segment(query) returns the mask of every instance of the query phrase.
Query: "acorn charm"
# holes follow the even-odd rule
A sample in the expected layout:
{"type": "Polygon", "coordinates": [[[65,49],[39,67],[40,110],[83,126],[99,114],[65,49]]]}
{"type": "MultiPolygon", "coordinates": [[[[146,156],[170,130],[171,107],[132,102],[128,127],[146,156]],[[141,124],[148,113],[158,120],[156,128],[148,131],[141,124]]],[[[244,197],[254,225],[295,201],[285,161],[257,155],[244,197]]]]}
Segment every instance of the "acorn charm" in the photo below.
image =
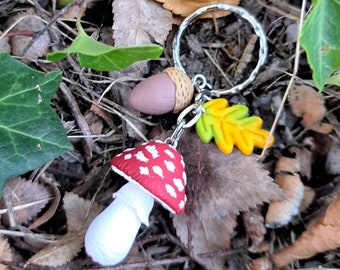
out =
{"type": "Polygon", "coordinates": [[[158,115],[165,114],[170,112],[177,113],[179,112],[189,105],[193,97],[194,89],[190,79],[187,75],[176,68],[172,67],[164,70],[162,73],[154,75],[144,80],[138,84],[136,86],[131,92],[128,100],[131,107],[141,112],[152,115],[158,115]]]}

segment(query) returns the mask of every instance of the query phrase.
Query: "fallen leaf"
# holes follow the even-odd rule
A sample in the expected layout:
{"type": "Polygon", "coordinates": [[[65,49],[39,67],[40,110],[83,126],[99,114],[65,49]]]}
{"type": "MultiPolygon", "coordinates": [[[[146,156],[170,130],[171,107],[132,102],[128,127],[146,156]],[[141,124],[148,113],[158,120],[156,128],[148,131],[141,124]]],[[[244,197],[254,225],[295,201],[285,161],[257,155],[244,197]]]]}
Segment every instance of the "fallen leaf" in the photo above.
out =
{"type": "Polygon", "coordinates": [[[3,235],[0,235],[0,251],[1,249],[0,256],[0,270],[9,270],[10,268],[3,264],[1,264],[1,261],[4,261],[14,263],[19,262],[21,259],[21,257],[12,250],[8,241],[3,235]]]}
{"type": "Polygon", "coordinates": [[[304,193],[304,187],[302,182],[298,173],[300,168],[299,163],[296,159],[286,157],[282,157],[276,162],[275,175],[275,183],[282,189],[285,196],[285,199],[281,201],[277,201],[270,203],[267,211],[266,218],[266,227],[271,228],[280,227],[285,225],[289,223],[291,219],[299,213],[300,206],[303,199],[304,193]]]}
{"type": "MultiPolygon", "coordinates": [[[[8,27],[16,21],[22,20],[12,28],[10,33],[17,33],[10,37],[11,50],[11,54],[17,56],[21,56],[24,49],[33,38],[33,35],[43,29],[45,26],[42,20],[38,18],[33,8],[30,8],[23,12],[10,16],[5,25],[8,27]],[[23,19],[23,17],[27,17],[23,19]]],[[[48,31],[45,31],[41,36],[40,35],[24,55],[24,56],[32,59],[36,59],[45,55],[47,52],[50,45],[51,41],[48,31]]]]}
{"type": "Polygon", "coordinates": [[[96,114],[90,110],[86,110],[84,114],[85,119],[91,131],[91,134],[95,135],[99,135],[102,134],[103,128],[103,122],[101,118],[96,114]]]}
{"type": "Polygon", "coordinates": [[[63,199],[64,203],[64,207],[66,214],[67,221],[68,231],[69,232],[73,231],[86,230],[94,218],[101,212],[103,208],[97,204],[90,201],[84,199],[73,193],[67,193],[63,199]]]}
{"type": "Polygon", "coordinates": [[[254,252],[259,252],[259,249],[264,240],[264,237],[266,233],[266,228],[264,224],[264,218],[261,212],[260,208],[253,208],[249,210],[249,211],[242,214],[242,217],[245,229],[247,234],[251,240],[251,246],[247,249],[251,252],[256,253],[254,252]]]}
{"type": "Polygon", "coordinates": [[[46,211],[40,216],[31,224],[30,223],[29,229],[34,229],[38,227],[46,222],[51,219],[57,210],[60,202],[61,196],[60,192],[55,183],[51,183],[45,182],[50,188],[52,190],[54,198],[53,201],[46,211]]]}
{"type": "Polygon", "coordinates": [[[160,44],[164,44],[169,32],[172,28],[173,21],[171,13],[165,10],[158,4],[151,0],[132,0],[128,1],[122,0],[114,0],[113,5],[114,22],[113,25],[113,38],[115,42],[115,46],[121,46],[144,45],[156,42],[160,44]]]}
{"type": "Polygon", "coordinates": [[[331,124],[321,122],[324,117],[327,110],[324,103],[324,98],[322,94],[317,92],[312,88],[308,86],[304,85],[295,85],[291,91],[290,103],[292,108],[293,113],[297,116],[302,118],[301,124],[306,128],[318,132],[325,134],[329,134],[333,128],[331,124]]]}
{"type": "Polygon", "coordinates": [[[299,163],[299,168],[300,166],[299,172],[302,177],[306,177],[308,181],[309,180],[310,180],[312,176],[312,165],[315,157],[313,151],[312,151],[307,147],[311,145],[303,145],[299,147],[297,146],[293,146],[289,148],[289,152],[295,154],[295,158],[299,163]]]}
{"type": "Polygon", "coordinates": [[[220,219],[213,218],[209,219],[201,219],[200,214],[196,212],[194,208],[186,208],[194,213],[191,215],[184,214],[180,215],[176,215],[173,219],[173,224],[176,230],[177,235],[181,241],[188,249],[192,258],[207,269],[214,269],[216,270],[223,269],[227,258],[227,252],[229,248],[230,238],[234,228],[237,225],[236,220],[236,216],[229,216],[228,218],[220,219]]]}
{"type": "Polygon", "coordinates": [[[300,205],[299,212],[301,213],[308,209],[310,205],[314,202],[316,196],[316,192],[311,187],[305,186],[304,187],[304,196],[302,201],[300,205]]]}
{"type": "Polygon", "coordinates": [[[44,266],[50,266],[55,267],[63,265],[69,262],[79,253],[83,246],[85,233],[87,228],[91,222],[100,212],[103,209],[98,205],[82,198],[75,194],[67,192],[63,200],[64,203],[64,207],[67,219],[67,226],[68,230],[67,234],[54,243],[50,244],[34,255],[26,262],[29,264],[44,266]]]}
{"type": "Polygon", "coordinates": [[[325,165],[327,173],[333,175],[340,175],[340,144],[333,142],[332,141],[331,147],[328,152],[327,155],[325,165]]]}
{"type": "MultiPolygon", "coordinates": [[[[227,4],[236,6],[239,4],[239,0],[224,0],[216,1],[212,0],[208,1],[196,0],[155,0],[158,2],[163,3],[163,7],[173,12],[174,14],[179,15],[183,17],[186,17],[192,13],[199,8],[209,5],[214,4],[227,4]]],[[[224,11],[218,10],[220,11],[215,11],[205,14],[200,18],[217,18],[225,16],[231,13],[229,12],[224,11]]]]}
{"type": "Polygon", "coordinates": [[[12,226],[21,225],[27,223],[31,220],[46,206],[49,201],[53,199],[53,196],[50,191],[46,186],[30,181],[17,177],[18,178],[13,178],[8,181],[5,187],[2,199],[0,203],[0,207],[3,209],[7,209],[6,213],[1,215],[1,222],[8,227],[12,226]],[[11,224],[11,218],[14,218],[14,224],[11,224]],[[12,217],[8,215],[14,215],[12,217]]]}
{"type": "Polygon", "coordinates": [[[192,253],[192,256],[208,269],[222,269],[226,256],[217,253],[226,251],[229,247],[230,236],[236,223],[236,216],[242,211],[247,211],[252,208],[267,202],[282,199],[281,190],[274,184],[273,180],[257,161],[256,155],[244,155],[236,149],[229,155],[223,155],[213,143],[203,144],[194,131],[184,131],[178,146],[186,164],[186,170],[188,178],[187,193],[188,199],[185,214],[175,216],[173,222],[179,237],[192,253]],[[205,256],[201,253],[207,253],[212,256],[205,256]]]}
{"type": "MultiPolygon", "coordinates": [[[[0,39],[0,51],[4,51],[8,53],[12,52],[11,51],[11,47],[9,43],[9,38],[5,36],[4,37],[0,39]]],[[[3,32],[1,30],[0,32],[0,36],[2,36],[3,32]]]]}
{"type": "Polygon", "coordinates": [[[274,253],[272,256],[273,261],[278,268],[282,267],[296,260],[305,259],[313,256],[319,253],[323,252],[340,247],[340,217],[339,213],[340,209],[340,197],[337,197],[330,205],[325,214],[320,220],[306,231],[291,245],[280,251],[274,253]]]}

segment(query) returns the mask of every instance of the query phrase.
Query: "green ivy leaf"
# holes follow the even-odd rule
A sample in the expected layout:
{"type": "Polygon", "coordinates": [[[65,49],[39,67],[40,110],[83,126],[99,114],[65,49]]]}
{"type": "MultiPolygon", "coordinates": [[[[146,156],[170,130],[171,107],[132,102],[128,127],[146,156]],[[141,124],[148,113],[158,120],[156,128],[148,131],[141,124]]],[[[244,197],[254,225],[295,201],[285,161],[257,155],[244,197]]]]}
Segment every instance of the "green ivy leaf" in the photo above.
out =
{"type": "Polygon", "coordinates": [[[322,90],[327,80],[336,70],[340,69],[340,21],[340,0],[313,0],[313,9],[307,17],[303,25],[300,37],[301,45],[306,52],[308,62],[313,72],[313,80],[320,92],[322,90]]]}
{"type": "Polygon", "coordinates": [[[86,67],[99,71],[107,71],[123,69],[138,61],[149,59],[158,59],[163,51],[162,47],[158,45],[149,45],[125,47],[113,47],[97,41],[88,36],[82,28],[79,22],[77,20],[77,26],[79,33],[72,43],[68,48],[48,54],[46,58],[51,61],[56,62],[61,60],[71,53],[76,53],[79,60],[80,65],[86,67]]]}
{"type": "Polygon", "coordinates": [[[340,86],[340,72],[338,72],[336,73],[329,78],[326,82],[326,84],[327,84],[333,85],[340,86]]]}
{"type": "Polygon", "coordinates": [[[63,153],[72,149],[72,146],[68,140],[60,120],[49,105],[50,101],[58,87],[61,80],[61,72],[57,71],[46,73],[40,72],[32,69],[14,59],[6,53],[0,51],[0,154],[0,196],[7,180],[12,177],[22,174],[28,171],[39,167],[63,153]]]}

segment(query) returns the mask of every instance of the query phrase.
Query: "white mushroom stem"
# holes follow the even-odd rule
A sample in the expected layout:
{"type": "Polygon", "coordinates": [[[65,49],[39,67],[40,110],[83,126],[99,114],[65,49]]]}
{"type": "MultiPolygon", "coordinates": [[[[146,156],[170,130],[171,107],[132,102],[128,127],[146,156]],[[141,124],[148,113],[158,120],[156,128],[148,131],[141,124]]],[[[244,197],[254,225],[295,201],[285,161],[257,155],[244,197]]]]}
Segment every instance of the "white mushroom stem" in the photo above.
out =
{"type": "Polygon", "coordinates": [[[141,187],[136,184],[129,182],[122,187],[115,195],[115,200],[99,215],[93,220],[88,229],[85,236],[85,248],[88,255],[96,262],[102,265],[113,265],[122,261],[128,253],[135,239],[141,224],[149,225],[149,215],[152,209],[154,202],[154,198],[141,187]]]}

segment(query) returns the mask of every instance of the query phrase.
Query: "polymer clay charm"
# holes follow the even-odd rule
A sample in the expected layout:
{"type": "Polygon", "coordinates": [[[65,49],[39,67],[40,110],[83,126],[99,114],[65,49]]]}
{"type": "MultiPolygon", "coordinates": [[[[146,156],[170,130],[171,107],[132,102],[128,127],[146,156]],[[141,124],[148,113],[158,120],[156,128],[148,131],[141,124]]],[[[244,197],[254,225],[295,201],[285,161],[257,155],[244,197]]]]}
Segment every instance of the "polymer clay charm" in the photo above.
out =
{"type": "Polygon", "coordinates": [[[186,200],[185,190],[186,180],[185,165],[182,157],[172,145],[161,141],[153,141],[124,151],[120,154],[112,158],[111,163],[113,171],[122,176],[129,182],[114,194],[114,201],[98,216],[93,220],[88,229],[85,236],[85,250],[92,260],[103,265],[113,265],[118,263],[124,259],[128,253],[142,223],[149,226],[149,215],[153,207],[155,199],[157,201],[172,214],[180,214],[184,212],[186,200]]]}
{"type": "Polygon", "coordinates": [[[204,111],[200,117],[196,124],[196,132],[201,140],[206,143],[214,139],[216,144],[221,151],[226,154],[230,154],[232,152],[234,145],[244,154],[248,155],[254,152],[253,151],[254,147],[263,148],[267,142],[268,147],[271,147],[274,141],[273,136],[266,130],[261,129],[262,123],[262,119],[257,116],[248,116],[248,112],[249,110],[247,106],[238,104],[228,107],[228,101],[222,98],[218,98],[207,102],[202,105],[204,111]]]}
{"type": "Polygon", "coordinates": [[[187,75],[176,68],[167,68],[162,73],[154,75],[140,82],[130,93],[128,102],[130,106],[138,111],[148,114],[155,115],[159,115],[171,112],[176,113],[180,112],[190,104],[193,98],[194,88],[189,77],[187,75]]]}

